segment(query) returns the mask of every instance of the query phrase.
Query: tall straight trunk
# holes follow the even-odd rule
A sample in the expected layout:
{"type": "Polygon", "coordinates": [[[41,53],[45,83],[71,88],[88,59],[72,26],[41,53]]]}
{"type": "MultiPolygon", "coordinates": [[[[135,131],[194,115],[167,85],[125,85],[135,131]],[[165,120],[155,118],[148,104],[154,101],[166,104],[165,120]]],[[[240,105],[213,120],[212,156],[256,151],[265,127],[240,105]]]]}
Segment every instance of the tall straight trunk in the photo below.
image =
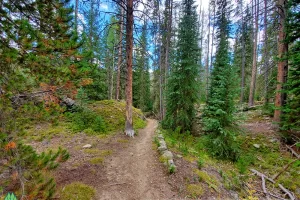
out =
{"type": "Polygon", "coordinates": [[[79,0],[75,0],[75,29],[76,35],[78,32],[78,10],[79,0]]]}
{"type": "Polygon", "coordinates": [[[264,88],[265,104],[268,104],[269,99],[268,94],[268,64],[269,60],[268,53],[268,43],[267,26],[267,0],[264,0],[264,57],[264,61],[265,77],[264,75],[265,81],[264,88]]]}
{"type": "Polygon", "coordinates": [[[134,136],[133,124],[132,113],[132,70],[133,50],[133,0],[127,0],[126,7],[126,53],[127,73],[126,96],[126,118],[125,131],[126,135],[128,135],[132,137],[134,136]]]}
{"type": "MultiPolygon", "coordinates": [[[[159,71],[160,77],[159,75],[159,80],[160,100],[160,120],[163,120],[164,118],[164,111],[163,111],[165,106],[164,105],[163,87],[163,76],[164,72],[162,64],[163,63],[162,58],[163,51],[162,48],[162,39],[160,39],[159,44],[159,71]]],[[[161,18],[159,13],[158,15],[159,24],[159,28],[161,31],[161,18]]]]}
{"type": "Polygon", "coordinates": [[[120,29],[119,37],[119,44],[118,61],[117,71],[116,86],[116,92],[115,99],[118,100],[119,100],[120,92],[120,77],[121,73],[122,57],[122,47],[123,33],[122,35],[123,29],[123,10],[122,6],[120,6],[121,12],[120,20],[119,25],[119,31],[120,29]]]}
{"type": "Polygon", "coordinates": [[[214,6],[213,4],[213,21],[212,26],[213,24],[212,36],[211,49],[210,62],[210,66],[209,71],[213,70],[212,69],[212,68],[213,64],[212,66],[213,61],[212,56],[213,58],[213,48],[214,38],[215,26],[214,21],[215,23],[215,14],[216,10],[215,8],[216,4],[215,0],[213,2],[214,6]]]}
{"type": "Polygon", "coordinates": [[[258,20],[259,4],[259,0],[255,0],[255,6],[254,4],[255,14],[255,24],[254,37],[253,52],[253,56],[252,71],[251,82],[250,86],[249,99],[248,106],[253,106],[254,104],[254,100],[256,84],[257,66],[257,45],[258,27],[258,20]]]}
{"type": "MultiPolygon", "coordinates": [[[[245,80],[245,61],[246,57],[245,40],[245,23],[243,13],[242,14],[242,61],[241,78],[241,90],[240,99],[240,103],[243,103],[244,99],[245,80]]],[[[241,10],[243,10],[243,3],[241,7],[241,10]]]]}
{"type": "MultiPolygon", "coordinates": [[[[202,11],[200,11],[202,15],[201,14],[201,18],[202,16],[201,23],[199,18],[199,23],[201,26],[201,44],[200,45],[201,47],[200,52],[201,50],[200,55],[200,63],[202,64],[202,55],[203,49],[202,51],[203,47],[203,33],[204,25],[203,27],[204,21],[204,10],[202,7],[202,11]]],[[[200,66],[202,67],[202,65],[200,66]]],[[[199,16],[200,18],[200,15],[199,16]]]]}
{"type": "Polygon", "coordinates": [[[209,87],[208,89],[209,83],[209,60],[210,44],[210,30],[211,18],[210,20],[211,16],[210,16],[211,14],[210,9],[209,7],[209,12],[208,17],[209,21],[208,24],[208,28],[207,43],[207,48],[206,63],[205,71],[206,75],[206,99],[208,99],[208,93],[209,87]]]}
{"type": "Polygon", "coordinates": [[[279,24],[278,45],[278,54],[279,60],[278,64],[277,85],[276,90],[275,103],[274,120],[278,122],[280,122],[280,118],[282,113],[282,107],[284,104],[286,100],[286,92],[282,91],[287,80],[288,64],[287,60],[283,58],[286,54],[288,50],[288,44],[284,42],[284,41],[286,37],[285,29],[286,11],[286,7],[287,1],[285,0],[278,0],[278,4],[279,24]]]}
{"type": "MultiPolygon", "coordinates": [[[[172,27],[172,14],[173,0],[168,0],[169,5],[168,6],[168,11],[167,28],[166,39],[165,56],[165,64],[164,62],[165,70],[164,68],[165,72],[164,78],[165,92],[167,89],[167,79],[170,68],[169,63],[169,55],[170,47],[172,27]]],[[[163,111],[163,116],[165,116],[166,112],[166,105],[164,102],[163,111]]]]}
{"type": "Polygon", "coordinates": [[[112,66],[109,67],[109,72],[110,70],[109,75],[109,99],[112,99],[113,97],[113,86],[114,86],[113,82],[114,84],[113,80],[114,74],[115,58],[115,44],[113,44],[112,59],[112,66]]]}

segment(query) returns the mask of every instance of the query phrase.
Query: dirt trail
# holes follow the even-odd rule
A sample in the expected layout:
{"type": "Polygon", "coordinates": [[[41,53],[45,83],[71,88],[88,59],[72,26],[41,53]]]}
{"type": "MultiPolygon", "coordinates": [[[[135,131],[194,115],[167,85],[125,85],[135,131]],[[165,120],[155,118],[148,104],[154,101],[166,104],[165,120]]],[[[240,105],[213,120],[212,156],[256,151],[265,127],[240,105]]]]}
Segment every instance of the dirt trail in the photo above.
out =
{"type": "Polygon", "coordinates": [[[97,199],[145,199],[149,200],[156,199],[174,199],[176,193],[171,190],[171,186],[167,183],[166,172],[162,165],[158,160],[158,156],[156,151],[152,149],[152,141],[157,124],[157,121],[149,119],[148,124],[144,129],[139,131],[138,135],[130,141],[128,147],[117,152],[106,162],[104,170],[108,181],[97,188],[97,199]]]}

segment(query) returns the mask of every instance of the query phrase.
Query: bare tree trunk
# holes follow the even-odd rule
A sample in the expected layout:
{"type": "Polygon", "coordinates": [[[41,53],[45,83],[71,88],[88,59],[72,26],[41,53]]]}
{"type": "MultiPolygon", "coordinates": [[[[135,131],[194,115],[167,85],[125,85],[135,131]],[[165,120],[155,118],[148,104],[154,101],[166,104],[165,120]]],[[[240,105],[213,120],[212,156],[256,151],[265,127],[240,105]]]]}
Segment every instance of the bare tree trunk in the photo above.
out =
{"type": "Polygon", "coordinates": [[[134,135],[133,125],[132,112],[132,70],[133,50],[133,0],[127,0],[126,9],[126,54],[127,70],[127,74],[126,95],[126,116],[125,133],[131,137],[135,136],[134,135]]]}
{"type": "Polygon", "coordinates": [[[215,24],[214,25],[215,19],[215,14],[216,10],[215,8],[216,4],[215,0],[213,0],[212,3],[214,4],[213,7],[213,21],[212,26],[213,24],[212,37],[211,51],[210,60],[210,66],[209,71],[211,71],[213,61],[212,56],[213,58],[213,48],[214,38],[215,24]]]}
{"type": "MultiPolygon", "coordinates": [[[[241,78],[241,90],[240,99],[240,103],[243,103],[244,99],[245,80],[245,60],[246,56],[245,43],[245,24],[243,14],[242,12],[242,61],[241,78]]],[[[242,9],[243,11],[243,7],[242,5],[242,9]]]]}
{"type": "Polygon", "coordinates": [[[210,30],[211,18],[210,20],[211,16],[210,16],[211,14],[210,9],[209,7],[209,12],[208,17],[209,21],[208,24],[208,28],[207,43],[207,48],[206,63],[205,71],[206,75],[206,99],[208,99],[208,92],[209,88],[208,90],[209,80],[209,60],[210,44],[210,30]]]}
{"type": "Polygon", "coordinates": [[[79,0],[75,0],[75,29],[76,35],[78,32],[78,8],[79,0]]]}
{"type": "Polygon", "coordinates": [[[253,106],[254,104],[254,100],[256,84],[257,66],[257,45],[258,27],[258,20],[259,4],[259,0],[255,0],[255,24],[254,37],[253,52],[253,56],[252,73],[251,82],[250,86],[249,99],[248,106],[253,106]]]}
{"type": "Polygon", "coordinates": [[[275,103],[274,120],[280,123],[280,119],[282,111],[281,109],[285,102],[286,98],[286,93],[282,91],[287,79],[288,65],[288,64],[287,60],[283,58],[286,54],[288,50],[288,46],[284,41],[286,37],[285,28],[286,9],[286,5],[287,1],[285,0],[278,0],[278,5],[279,21],[279,25],[278,46],[278,54],[279,60],[278,64],[277,85],[276,90],[275,103]]]}
{"type": "MultiPolygon", "coordinates": [[[[160,39],[159,44],[159,75],[159,81],[160,97],[160,120],[163,120],[164,118],[164,104],[163,87],[163,69],[162,62],[163,64],[162,57],[163,52],[162,47],[162,39],[160,39]]],[[[161,25],[162,27],[161,21],[161,17],[159,12],[158,16],[159,24],[159,28],[161,31],[161,25]]],[[[159,3],[158,4],[159,6],[159,3]]]]}
{"type": "MultiPolygon", "coordinates": [[[[170,44],[171,40],[172,26],[172,16],[173,0],[168,0],[168,12],[167,27],[166,39],[165,56],[165,66],[164,85],[165,85],[164,89],[165,93],[167,89],[167,79],[170,68],[169,63],[169,58],[170,44]]],[[[164,102],[163,111],[163,116],[167,115],[166,114],[166,105],[164,102]]]]}
{"type": "Polygon", "coordinates": [[[269,60],[268,53],[268,43],[267,26],[267,0],[264,0],[264,57],[264,61],[265,77],[264,75],[265,81],[265,85],[264,89],[265,97],[265,104],[268,104],[269,99],[268,94],[268,70],[269,72],[268,65],[269,60]]]}
{"type": "MultiPolygon", "coordinates": [[[[199,19],[200,17],[200,14],[202,18],[200,23],[200,18],[199,20],[199,25],[201,25],[201,42],[200,47],[201,45],[200,60],[201,64],[202,62],[202,57],[203,49],[202,51],[203,47],[203,36],[204,22],[204,10],[202,7],[202,10],[200,10],[199,19]]],[[[201,66],[202,68],[202,65],[201,66]]]]}
{"type": "Polygon", "coordinates": [[[121,72],[122,58],[122,45],[123,33],[122,35],[123,29],[123,10],[122,6],[120,6],[121,12],[119,28],[120,29],[119,38],[119,46],[118,61],[117,72],[116,89],[116,94],[115,99],[118,100],[119,100],[120,90],[120,76],[121,72]]]}

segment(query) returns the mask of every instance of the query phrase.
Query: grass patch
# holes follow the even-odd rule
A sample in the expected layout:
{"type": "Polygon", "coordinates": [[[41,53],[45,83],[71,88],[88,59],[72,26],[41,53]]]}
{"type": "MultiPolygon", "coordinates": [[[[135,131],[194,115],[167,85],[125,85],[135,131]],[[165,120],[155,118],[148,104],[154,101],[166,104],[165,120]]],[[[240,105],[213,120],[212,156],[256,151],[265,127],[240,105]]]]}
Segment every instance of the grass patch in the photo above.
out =
{"type": "Polygon", "coordinates": [[[61,192],[61,196],[60,194],[61,199],[72,200],[90,200],[94,199],[95,195],[95,189],[92,187],[82,183],[78,182],[74,182],[74,183],[69,184],[64,187],[61,192]]]}
{"type": "Polygon", "coordinates": [[[220,184],[217,180],[217,179],[212,176],[214,175],[209,175],[207,172],[198,170],[199,169],[195,169],[194,172],[198,176],[199,180],[200,181],[204,182],[208,184],[210,188],[212,188],[217,192],[219,192],[219,189],[218,188],[220,184]]]}
{"type": "Polygon", "coordinates": [[[120,143],[128,143],[130,141],[127,139],[118,139],[117,142],[120,143]]]}
{"type": "Polygon", "coordinates": [[[199,184],[188,184],[186,187],[187,192],[191,198],[198,198],[202,196],[204,192],[204,191],[203,187],[199,184]]]}
{"type": "Polygon", "coordinates": [[[112,150],[107,150],[91,149],[84,149],[84,153],[91,154],[91,155],[95,155],[99,156],[104,157],[108,156],[112,154],[112,150]]]}
{"type": "Polygon", "coordinates": [[[93,158],[88,161],[92,164],[98,165],[96,164],[103,164],[104,160],[104,158],[102,157],[95,157],[97,158],[93,158]]]}
{"type": "Polygon", "coordinates": [[[38,141],[49,140],[56,136],[63,136],[67,137],[67,136],[71,135],[70,131],[66,122],[62,122],[57,125],[53,125],[49,123],[47,123],[41,124],[41,127],[39,128],[35,127],[37,126],[32,126],[26,130],[24,135],[26,139],[31,140],[38,141]]]}

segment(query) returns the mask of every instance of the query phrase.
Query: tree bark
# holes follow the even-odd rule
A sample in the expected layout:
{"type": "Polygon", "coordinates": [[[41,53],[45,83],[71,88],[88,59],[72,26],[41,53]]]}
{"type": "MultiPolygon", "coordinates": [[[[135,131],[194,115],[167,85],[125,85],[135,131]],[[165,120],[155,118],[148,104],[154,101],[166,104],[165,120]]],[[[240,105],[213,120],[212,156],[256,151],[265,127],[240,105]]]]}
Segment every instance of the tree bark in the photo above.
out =
{"type": "Polygon", "coordinates": [[[79,0],[75,0],[75,29],[76,35],[78,32],[78,10],[79,0]]]}
{"type": "MultiPolygon", "coordinates": [[[[245,81],[245,61],[246,57],[245,36],[245,23],[243,13],[241,14],[242,16],[242,61],[241,78],[241,90],[240,99],[240,103],[243,103],[244,101],[244,97],[245,81]]],[[[240,7],[242,7],[241,9],[243,12],[243,5],[240,7]]]]}
{"type": "Polygon", "coordinates": [[[253,53],[252,73],[251,80],[249,98],[248,106],[253,106],[254,104],[254,100],[256,84],[257,66],[257,45],[258,27],[258,20],[259,4],[259,0],[255,0],[255,6],[254,4],[255,10],[255,25],[254,36],[253,53]]]}
{"type": "Polygon", "coordinates": [[[126,95],[126,116],[125,133],[131,137],[135,136],[134,135],[133,125],[132,112],[132,69],[133,49],[133,0],[127,0],[126,7],[126,54],[127,70],[127,74],[126,95]]]}
{"type": "Polygon", "coordinates": [[[117,72],[116,89],[116,94],[115,99],[118,100],[119,100],[120,90],[120,76],[121,72],[122,58],[122,45],[123,33],[122,35],[123,29],[123,10],[122,6],[120,6],[121,12],[119,28],[120,29],[119,38],[119,46],[118,61],[117,72]]]}
{"type": "Polygon", "coordinates": [[[206,63],[205,71],[206,75],[206,100],[208,99],[208,95],[209,85],[208,81],[209,83],[209,60],[210,44],[210,26],[211,18],[210,20],[211,16],[210,16],[211,14],[210,9],[209,7],[209,12],[208,17],[209,21],[208,24],[208,28],[207,43],[207,48],[206,63]]]}
{"type": "Polygon", "coordinates": [[[265,104],[268,104],[269,99],[268,94],[268,70],[269,72],[268,65],[269,60],[268,53],[268,43],[267,26],[267,0],[264,0],[264,57],[264,62],[265,76],[264,74],[265,82],[264,88],[265,98],[265,104]]]}
{"type": "Polygon", "coordinates": [[[280,122],[280,118],[282,113],[282,106],[284,105],[286,98],[286,93],[281,90],[285,89],[283,87],[286,82],[287,78],[288,67],[288,63],[286,59],[284,59],[285,54],[286,55],[288,48],[288,46],[284,41],[286,37],[285,28],[286,9],[286,5],[287,1],[285,0],[278,0],[278,4],[279,22],[278,46],[278,54],[279,60],[278,64],[277,85],[276,90],[275,103],[274,120],[278,122],[280,122]]]}
{"type": "Polygon", "coordinates": [[[210,55],[211,53],[210,58],[210,66],[209,71],[213,70],[212,69],[213,63],[213,58],[212,60],[213,54],[213,48],[214,38],[215,26],[215,22],[214,24],[215,20],[216,4],[215,0],[212,1],[213,5],[213,21],[212,25],[213,25],[212,35],[211,50],[210,55]]]}

